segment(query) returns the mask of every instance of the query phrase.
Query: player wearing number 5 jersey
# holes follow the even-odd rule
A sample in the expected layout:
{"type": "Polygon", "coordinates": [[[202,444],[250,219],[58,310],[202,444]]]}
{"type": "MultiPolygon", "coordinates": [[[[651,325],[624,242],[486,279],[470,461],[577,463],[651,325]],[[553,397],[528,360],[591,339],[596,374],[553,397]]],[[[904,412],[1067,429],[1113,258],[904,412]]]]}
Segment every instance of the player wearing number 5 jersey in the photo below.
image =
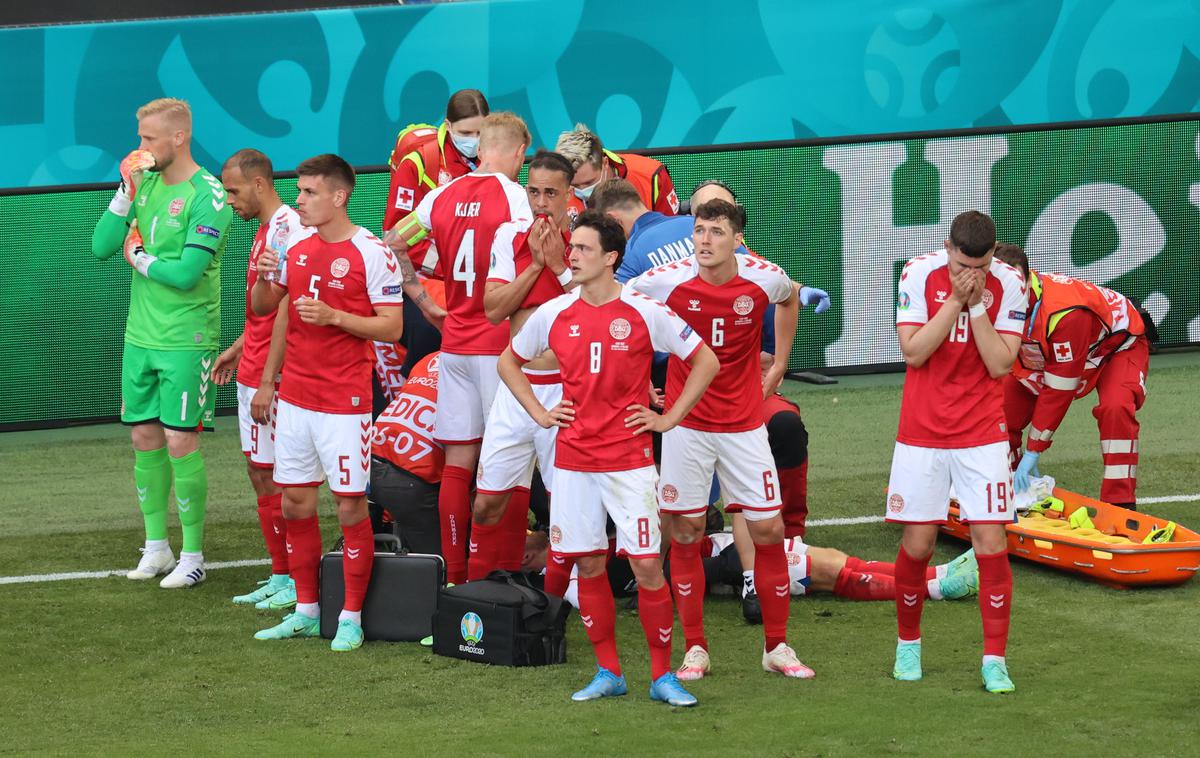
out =
{"type": "Polygon", "coordinates": [[[212,425],[214,399],[211,374],[220,331],[220,264],[232,215],[222,184],[193,160],[190,150],[191,112],[186,102],[166,97],[142,106],[137,113],[141,147],[121,162],[122,183],[93,233],[92,250],[97,259],[107,259],[124,245],[126,259],[134,269],[122,360],[122,422],[131,426],[135,455],[134,478],[147,536],[142,558],[128,578],[145,580],[170,571],[159,585],[168,588],[190,587],[204,579],[203,542],[208,478],[198,445],[198,429],[212,425]],[[173,484],[184,539],[178,566],[167,540],[167,500],[173,484]]]}
{"type": "Polygon", "coordinates": [[[400,253],[406,280],[416,281],[404,250],[430,234],[436,241],[445,283],[446,317],[443,329],[436,425],[438,441],[446,445],[446,461],[439,501],[442,523],[442,543],[449,582],[465,582],[467,570],[467,534],[471,514],[470,485],[478,459],[485,424],[499,383],[495,365],[509,338],[507,323],[491,324],[484,310],[484,290],[499,228],[512,224],[518,233],[527,230],[534,219],[525,190],[516,181],[531,138],[524,122],[512,113],[492,113],[485,118],[481,128],[478,170],[431,191],[397,227],[397,238],[391,244],[400,253]]]}
{"type": "MultiPolygon", "coordinates": [[[[651,270],[629,282],[633,289],[666,303],[702,337],[721,361],[722,371],[702,399],[677,427],[664,435],[659,500],[663,512],[672,514],[672,579],[688,650],[678,676],[682,679],[701,679],[710,668],[703,623],[704,574],[700,552],[710,485],[714,471],[720,480],[727,511],[743,512],[754,547],[754,575],[762,610],[765,641],[762,659],[763,669],[801,679],[813,676],[812,670],[802,664],[785,640],[789,601],[783,525],[777,475],[761,413],[764,396],[775,391],[783,377],[796,331],[799,305],[792,282],[780,268],[763,259],[734,254],[742,242],[743,215],[737,205],[715,198],[695,209],[695,255],[651,270]],[[769,303],[776,303],[776,353],[771,368],[762,373],[759,360],[764,314],[769,303]]],[[[674,358],[668,365],[667,407],[672,409],[690,369],[674,358]]]]}
{"type": "Polygon", "coordinates": [[[651,698],[683,706],[697,703],[669,670],[673,618],[671,598],[662,571],[651,432],[672,429],[699,400],[720,367],[717,359],[691,328],[662,305],[616,282],[612,275],[623,254],[625,238],[618,222],[592,210],[580,216],[571,239],[569,261],[576,289],[537,308],[500,359],[499,371],[506,385],[532,418],[545,428],[558,425],[554,476],[554,504],[551,509],[550,546],[577,561],[580,614],[597,657],[599,669],[591,684],[572,695],[577,702],[627,693],[614,640],[614,600],[606,574],[607,517],[615,524],[617,554],[628,556],[639,587],[639,614],[650,649],[652,674],[651,698]],[[644,407],[654,350],[669,352],[693,367],[671,410],[661,416],[644,407]],[[550,410],[541,404],[521,366],[549,349],[557,356],[563,383],[562,400],[550,410]]]}
{"type": "Polygon", "coordinates": [[[317,513],[318,487],[326,479],[333,494],[344,540],[343,568],[345,601],[331,649],[350,651],[362,645],[361,610],[373,564],[374,540],[365,497],[371,444],[372,360],[370,341],[396,341],[404,327],[398,260],[373,234],[351,222],[345,209],[354,185],[354,170],[337,155],[320,155],[297,166],[299,219],[308,227],[290,238],[284,268],[273,250],[263,250],[258,259],[258,277],[251,291],[252,311],[261,316],[273,311],[286,295],[289,301],[285,362],[279,392],[274,483],[284,489],[283,508],[289,554],[289,567],[296,591],[296,611],[276,626],[256,633],[257,640],[317,636],[319,628],[317,575],[322,549],[317,513]],[[278,272],[278,281],[269,281],[268,275],[278,272]]]}
{"type": "Polygon", "coordinates": [[[920,628],[926,568],[941,524],[947,519],[950,488],[952,484],[965,522],[969,522],[979,570],[979,597],[984,633],[983,681],[989,692],[1013,691],[1004,660],[1010,616],[1012,577],[1008,562],[1005,525],[1014,521],[1001,378],[1010,371],[1017,353],[1026,316],[1025,288],[1020,272],[994,258],[995,228],[991,218],[974,210],[956,216],[943,249],[908,261],[900,277],[896,318],[898,339],[907,366],[898,431],[887,496],[887,520],[905,524],[895,570],[899,638],[893,675],[897,680],[912,681],[922,678],[920,628]]]}

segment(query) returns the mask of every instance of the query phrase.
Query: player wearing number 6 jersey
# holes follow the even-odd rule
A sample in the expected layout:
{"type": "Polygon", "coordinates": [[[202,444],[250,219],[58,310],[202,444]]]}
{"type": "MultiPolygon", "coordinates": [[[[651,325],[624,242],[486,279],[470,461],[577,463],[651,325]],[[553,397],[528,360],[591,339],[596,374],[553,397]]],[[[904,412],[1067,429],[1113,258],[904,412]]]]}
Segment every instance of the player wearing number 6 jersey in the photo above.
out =
{"type": "Polygon", "coordinates": [[[498,364],[502,379],[525,410],[544,428],[558,425],[550,538],[552,548],[577,560],[580,615],[597,657],[599,669],[591,684],[572,695],[576,702],[627,693],[614,641],[614,600],[606,574],[606,517],[615,524],[617,554],[628,556],[639,586],[639,614],[650,649],[652,674],[651,698],[683,707],[697,703],[669,670],[674,609],[662,571],[651,432],[672,429],[699,400],[720,367],[715,356],[692,329],[662,305],[616,282],[612,275],[623,254],[625,237],[618,223],[592,210],[581,215],[571,238],[569,261],[576,289],[541,305],[511,342],[498,364]],[[667,351],[693,368],[673,407],[663,416],[645,408],[653,350],[667,351]],[[521,366],[549,349],[557,356],[562,376],[562,400],[550,410],[541,404],[521,366]]]}
{"type": "Polygon", "coordinates": [[[979,570],[979,597],[984,633],[983,681],[989,692],[1013,691],[1004,660],[1010,616],[1012,577],[1008,562],[1005,525],[1014,521],[1001,378],[1010,371],[1017,353],[1026,316],[1025,288],[1021,274],[1012,267],[994,259],[995,226],[987,215],[970,210],[955,217],[943,249],[908,261],[900,277],[896,320],[899,343],[907,366],[898,431],[887,496],[887,520],[905,524],[895,568],[898,642],[893,676],[900,681],[914,681],[922,678],[920,629],[925,573],[941,525],[947,519],[950,488],[952,484],[965,522],[969,522],[979,570]]]}
{"type": "MultiPolygon", "coordinates": [[[[465,582],[467,570],[467,534],[471,514],[470,487],[478,458],[485,425],[499,382],[495,365],[508,340],[507,323],[490,324],[484,309],[484,291],[498,229],[511,224],[519,233],[528,229],[534,218],[524,189],[515,182],[531,139],[524,121],[510,113],[492,113],[485,118],[481,128],[478,169],[430,192],[410,215],[397,225],[391,244],[400,253],[430,234],[437,243],[444,281],[447,315],[443,328],[436,426],[438,441],[446,445],[446,462],[439,499],[443,549],[449,582],[465,582]]],[[[406,281],[416,281],[406,255],[399,255],[406,281]]]]}
{"type": "MultiPolygon", "coordinates": [[[[737,205],[715,198],[695,208],[695,255],[651,270],[629,282],[634,289],[668,304],[712,347],[723,368],[705,396],[677,427],[664,435],[659,501],[662,511],[672,514],[672,579],[688,649],[679,672],[680,679],[700,679],[711,668],[703,626],[704,575],[700,553],[710,485],[714,471],[720,480],[727,512],[743,512],[754,547],[754,576],[762,611],[765,641],[762,660],[763,669],[797,678],[810,678],[814,672],[799,661],[786,639],[789,598],[783,524],[777,474],[761,412],[763,399],[778,387],[789,359],[800,307],[792,282],[780,268],[760,258],[734,254],[742,242],[743,215],[737,205]],[[775,303],[776,349],[773,365],[763,374],[759,360],[764,314],[769,303],[775,303]]],[[[672,409],[689,368],[673,358],[668,365],[667,407],[672,409]]]]}
{"type": "Polygon", "coordinates": [[[199,429],[212,426],[215,392],[211,385],[214,355],[220,340],[220,264],[232,215],[222,184],[193,160],[190,150],[192,122],[189,106],[182,99],[162,98],[143,105],[137,112],[140,147],[121,162],[122,183],[96,227],[92,241],[93,254],[103,261],[125,246],[125,258],[134,269],[121,368],[121,422],[130,426],[135,458],[134,479],[146,534],[143,556],[128,578],[144,580],[169,572],[159,585],[166,588],[186,588],[205,580],[203,544],[208,478],[199,447],[199,429]],[[184,539],[178,566],[167,540],[167,501],[173,487],[184,539]]]}
{"type": "Polygon", "coordinates": [[[279,390],[274,483],[284,489],[283,504],[291,576],[295,583],[296,611],[276,626],[256,633],[257,640],[316,636],[320,630],[317,579],[322,547],[317,514],[318,488],[326,479],[333,494],[344,540],[344,604],[331,648],[336,651],[350,651],[362,645],[361,612],[373,565],[374,540],[365,497],[371,444],[372,356],[370,341],[396,341],[403,328],[401,287],[396,257],[375,236],[351,222],[345,209],[354,185],[353,169],[337,155],[321,155],[302,162],[297,168],[299,218],[308,228],[290,238],[284,268],[273,250],[263,250],[257,261],[259,277],[251,290],[251,306],[257,316],[272,312],[286,295],[289,300],[285,364],[279,390]],[[269,281],[266,275],[279,271],[278,281],[269,281]]]}

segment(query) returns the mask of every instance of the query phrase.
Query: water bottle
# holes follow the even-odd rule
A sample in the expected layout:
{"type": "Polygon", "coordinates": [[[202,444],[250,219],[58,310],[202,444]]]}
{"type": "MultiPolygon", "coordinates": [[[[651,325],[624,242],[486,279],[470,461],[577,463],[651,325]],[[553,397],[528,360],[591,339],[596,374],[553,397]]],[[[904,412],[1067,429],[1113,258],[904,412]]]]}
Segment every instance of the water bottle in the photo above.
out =
{"type": "Polygon", "coordinates": [[[280,273],[285,265],[286,261],[287,242],[290,230],[287,218],[281,220],[276,229],[276,233],[273,248],[278,257],[278,267],[276,271],[268,273],[266,279],[271,282],[278,282],[280,273]]]}

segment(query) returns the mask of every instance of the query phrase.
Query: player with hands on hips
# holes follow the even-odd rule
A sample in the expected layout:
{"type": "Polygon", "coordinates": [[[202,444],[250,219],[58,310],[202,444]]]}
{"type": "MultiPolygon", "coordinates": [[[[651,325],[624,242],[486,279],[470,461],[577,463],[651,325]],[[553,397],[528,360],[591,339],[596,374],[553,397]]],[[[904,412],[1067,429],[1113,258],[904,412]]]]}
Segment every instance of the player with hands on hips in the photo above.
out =
{"type": "Polygon", "coordinates": [[[650,428],[669,429],[679,423],[701,398],[720,367],[716,357],[691,328],[664,306],[618,283],[612,276],[624,250],[625,237],[618,223],[592,210],[581,215],[571,238],[570,268],[577,288],[540,306],[501,355],[499,373],[517,400],[542,427],[559,426],[554,473],[554,502],[549,533],[552,547],[577,561],[580,614],[597,658],[598,670],[592,682],[571,697],[578,702],[627,693],[615,642],[615,606],[605,567],[608,548],[606,520],[615,524],[617,554],[628,557],[639,587],[639,615],[650,650],[652,677],[650,698],[678,706],[695,705],[696,699],[685,690],[671,670],[671,643],[674,618],[670,591],[663,576],[655,488],[656,477],[650,428]],[[651,420],[645,407],[652,354],[655,349],[672,353],[691,368],[668,413],[651,420]],[[541,404],[521,364],[549,349],[558,357],[563,382],[562,401],[550,409],[541,404]]]}

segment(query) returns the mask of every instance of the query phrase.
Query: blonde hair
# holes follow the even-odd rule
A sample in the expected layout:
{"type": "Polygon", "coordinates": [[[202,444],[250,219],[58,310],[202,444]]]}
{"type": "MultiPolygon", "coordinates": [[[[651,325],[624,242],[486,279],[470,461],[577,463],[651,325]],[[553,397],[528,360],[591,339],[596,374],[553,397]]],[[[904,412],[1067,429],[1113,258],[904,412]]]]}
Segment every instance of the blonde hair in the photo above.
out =
{"type": "Polygon", "coordinates": [[[555,151],[564,156],[576,168],[585,164],[600,166],[604,157],[604,149],[600,138],[585,125],[578,122],[573,130],[565,131],[560,134],[556,144],[555,151]]]}
{"type": "Polygon", "coordinates": [[[492,112],[484,118],[480,131],[480,146],[498,144],[505,147],[513,147],[519,145],[529,146],[532,140],[531,135],[525,122],[512,112],[492,112]]]}
{"type": "Polygon", "coordinates": [[[163,116],[165,120],[183,130],[190,132],[192,120],[192,116],[189,104],[185,100],[174,98],[159,98],[149,102],[137,109],[136,116],[139,121],[148,116],[157,115],[163,116]]]}

